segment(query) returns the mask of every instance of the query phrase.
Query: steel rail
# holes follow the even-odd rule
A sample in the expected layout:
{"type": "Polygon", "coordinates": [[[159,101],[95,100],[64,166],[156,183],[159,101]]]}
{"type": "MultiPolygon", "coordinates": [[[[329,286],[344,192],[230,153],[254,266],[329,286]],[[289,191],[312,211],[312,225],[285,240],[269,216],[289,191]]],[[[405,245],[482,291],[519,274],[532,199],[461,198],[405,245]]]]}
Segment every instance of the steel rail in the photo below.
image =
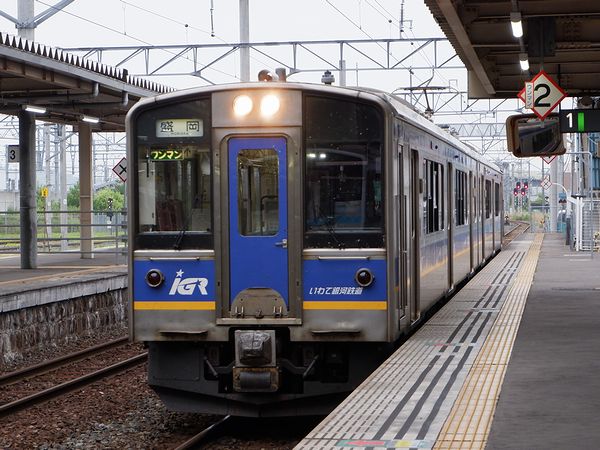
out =
{"type": "Polygon", "coordinates": [[[30,407],[79,389],[101,379],[118,373],[145,362],[148,355],[148,351],[99,370],[52,387],[39,392],[5,404],[0,407],[0,417],[4,417],[30,407]]]}
{"type": "Polygon", "coordinates": [[[76,362],[106,350],[125,344],[129,341],[129,337],[123,337],[91,347],[42,363],[1,375],[0,376],[0,387],[17,382],[25,378],[46,373],[67,363],[76,362]]]}
{"type": "Polygon", "coordinates": [[[175,448],[175,450],[186,450],[196,448],[212,434],[216,432],[218,428],[222,427],[225,424],[229,423],[232,419],[232,415],[227,415],[215,423],[206,428],[194,436],[175,448]]]}
{"type": "Polygon", "coordinates": [[[517,226],[512,229],[503,235],[503,244],[506,245],[508,244],[517,237],[522,234],[526,232],[530,228],[530,224],[525,222],[517,222],[517,226]]]}

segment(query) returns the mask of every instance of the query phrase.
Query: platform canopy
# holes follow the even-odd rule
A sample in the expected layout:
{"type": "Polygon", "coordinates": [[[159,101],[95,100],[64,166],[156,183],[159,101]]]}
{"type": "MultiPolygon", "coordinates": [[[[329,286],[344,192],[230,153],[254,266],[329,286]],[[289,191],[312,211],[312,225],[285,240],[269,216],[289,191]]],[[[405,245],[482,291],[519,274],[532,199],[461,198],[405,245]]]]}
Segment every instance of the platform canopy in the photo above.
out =
{"type": "Polygon", "coordinates": [[[469,75],[469,96],[473,98],[514,98],[526,82],[542,68],[571,96],[600,95],[600,32],[600,0],[424,0],[467,68],[469,75]],[[523,35],[519,38],[513,35],[511,21],[516,23],[521,20],[523,35]],[[529,70],[521,70],[520,59],[528,60],[529,70]]]}
{"type": "Polygon", "coordinates": [[[127,111],[141,98],[173,90],[164,86],[128,74],[126,70],[108,66],[11,35],[0,33],[0,114],[14,115],[30,105],[46,110],[35,114],[36,119],[51,122],[76,125],[84,119],[98,122],[92,124],[94,131],[124,131],[124,122],[127,111]]]}

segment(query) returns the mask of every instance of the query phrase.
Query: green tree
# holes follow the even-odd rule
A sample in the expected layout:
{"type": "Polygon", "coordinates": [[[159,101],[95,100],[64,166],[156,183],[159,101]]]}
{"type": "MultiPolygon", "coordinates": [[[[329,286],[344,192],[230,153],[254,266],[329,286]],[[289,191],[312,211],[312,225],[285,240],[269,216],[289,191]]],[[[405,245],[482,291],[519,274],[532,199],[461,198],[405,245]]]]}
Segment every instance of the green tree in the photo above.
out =
{"type": "Polygon", "coordinates": [[[71,210],[78,210],[80,206],[80,185],[78,181],[76,184],[71,187],[68,191],[67,196],[67,208],[71,210]]]}
{"type": "Polygon", "coordinates": [[[45,210],[45,203],[46,199],[42,196],[42,191],[43,187],[41,187],[37,189],[36,194],[36,208],[38,211],[45,210]]]}
{"type": "Polygon", "coordinates": [[[121,211],[124,207],[124,195],[117,190],[109,187],[105,187],[96,192],[94,196],[93,209],[99,211],[105,211],[109,210],[109,199],[112,199],[112,211],[121,211]]]}

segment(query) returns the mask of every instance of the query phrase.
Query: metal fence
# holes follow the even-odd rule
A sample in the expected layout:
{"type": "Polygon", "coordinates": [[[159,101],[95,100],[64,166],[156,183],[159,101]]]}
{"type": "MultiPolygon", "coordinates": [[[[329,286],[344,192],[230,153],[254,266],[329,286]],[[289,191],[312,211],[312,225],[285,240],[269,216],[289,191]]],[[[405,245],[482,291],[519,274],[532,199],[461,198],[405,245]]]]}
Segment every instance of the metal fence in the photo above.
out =
{"type": "MultiPolygon", "coordinates": [[[[59,254],[64,253],[80,253],[86,255],[98,253],[109,254],[114,254],[117,260],[125,259],[127,252],[127,218],[125,210],[119,211],[81,211],[77,210],[55,211],[38,210],[37,215],[37,253],[59,254]],[[91,224],[81,224],[81,212],[91,214],[91,224]],[[80,247],[83,241],[91,241],[91,251],[85,251],[80,247]],[[91,237],[82,237],[82,230],[91,227],[91,237]]],[[[0,254],[14,254],[21,252],[20,239],[20,211],[6,211],[0,213],[0,254]]]]}

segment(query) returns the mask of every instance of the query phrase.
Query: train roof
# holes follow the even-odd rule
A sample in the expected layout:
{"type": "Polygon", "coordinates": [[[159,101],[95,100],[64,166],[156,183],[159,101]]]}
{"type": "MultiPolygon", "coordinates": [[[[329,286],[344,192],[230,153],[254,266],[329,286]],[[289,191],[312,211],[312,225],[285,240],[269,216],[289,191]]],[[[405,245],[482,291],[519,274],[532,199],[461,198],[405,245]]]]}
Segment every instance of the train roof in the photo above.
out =
{"type": "Polygon", "coordinates": [[[414,125],[425,130],[475,159],[495,170],[502,171],[496,165],[484,156],[477,152],[475,148],[461,141],[426,118],[409,103],[398,97],[384,91],[373,88],[361,87],[342,87],[322,84],[291,82],[261,82],[233,83],[185,89],[142,100],[133,107],[132,111],[149,104],[158,101],[173,99],[189,95],[197,95],[203,93],[223,91],[234,89],[291,89],[308,90],[316,92],[342,95],[373,100],[374,97],[387,104],[395,114],[409,121],[414,125]]]}
{"type": "Polygon", "coordinates": [[[462,141],[437,125],[425,117],[409,103],[402,99],[392,94],[376,89],[360,87],[351,87],[346,89],[356,90],[360,92],[368,92],[383,99],[395,110],[396,114],[410,120],[413,124],[430,132],[454,147],[462,151],[471,157],[489,166],[495,170],[502,171],[495,164],[486,157],[478,152],[476,148],[462,141]]]}

